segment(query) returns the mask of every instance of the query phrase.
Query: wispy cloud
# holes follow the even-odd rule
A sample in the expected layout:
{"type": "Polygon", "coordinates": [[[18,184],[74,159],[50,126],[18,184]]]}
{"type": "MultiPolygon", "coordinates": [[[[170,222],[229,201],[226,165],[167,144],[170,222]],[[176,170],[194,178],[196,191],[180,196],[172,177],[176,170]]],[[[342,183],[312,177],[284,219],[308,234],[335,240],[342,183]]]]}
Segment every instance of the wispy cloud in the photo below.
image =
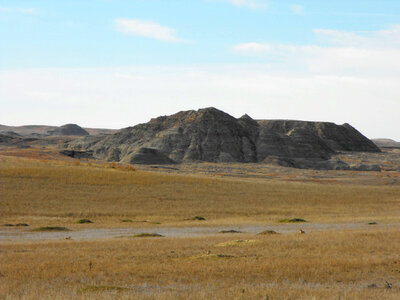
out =
{"type": "Polygon", "coordinates": [[[264,9],[268,8],[268,2],[270,1],[264,0],[207,0],[215,2],[217,1],[222,2],[220,1],[226,2],[238,7],[248,7],[254,9],[264,9]]]}
{"type": "Polygon", "coordinates": [[[400,25],[395,25],[387,29],[374,31],[351,32],[334,30],[320,29],[315,29],[314,32],[320,42],[329,44],[333,45],[344,46],[382,48],[400,47],[400,25]]]}
{"type": "Polygon", "coordinates": [[[120,18],[115,20],[116,28],[119,32],[127,35],[140,36],[155,39],[160,41],[169,42],[184,42],[185,40],[178,37],[175,29],[164,26],[154,22],[137,19],[124,19],[120,18]]]}
{"type": "Polygon", "coordinates": [[[290,10],[293,11],[291,12],[297,15],[304,15],[304,10],[303,6],[296,4],[294,4],[290,6],[290,10]]]}
{"type": "Polygon", "coordinates": [[[315,73],[319,73],[341,75],[350,73],[365,76],[380,74],[383,76],[400,76],[400,26],[397,25],[385,30],[362,32],[352,32],[321,29],[314,30],[317,40],[321,43],[317,44],[302,45],[267,43],[258,43],[254,42],[238,44],[233,47],[233,51],[238,54],[248,56],[262,58],[280,63],[290,68],[297,68],[315,73]]]}
{"type": "Polygon", "coordinates": [[[4,7],[0,7],[0,13],[16,13],[29,14],[33,14],[37,13],[36,9],[34,8],[20,8],[4,7]]]}

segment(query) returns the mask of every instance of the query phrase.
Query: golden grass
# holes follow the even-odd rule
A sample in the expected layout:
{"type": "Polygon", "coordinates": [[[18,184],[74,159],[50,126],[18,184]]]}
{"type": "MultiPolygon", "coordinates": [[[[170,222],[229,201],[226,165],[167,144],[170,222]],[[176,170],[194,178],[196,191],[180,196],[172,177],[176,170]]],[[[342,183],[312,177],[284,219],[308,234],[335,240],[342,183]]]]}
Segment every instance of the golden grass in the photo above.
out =
{"type": "Polygon", "coordinates": [[[0,298],[11,299],[267,299],[302,299],[400,299],[400,259],[398,251],[400,247],[400,231],[396,230],[347,231],[311,233],[306,235],[286,234],[265,236],[253,235],[244,236],[244,239],[259,241],[242,247],[215,247],[220,243],[229,242],[229,237],[219,236],[207,238],[120,239],[86,242],[67,241],[17,244],[0,246],[0,298]],[[393,284],[391,289],[385,288],[385,280],[393,284]],[[376,284],[376,289],[367,287],[376,284]]]}
{"type": "Polygon", "coordinates": [[[208,225],[250,223],[275,223],[282,219],[303,218],[309,222],[340,222],[367,221],[398,222],[400,218],[400,185],[384,186],[380,184],[374,185],[351,185],[331,183],[290,182],[279,180],[268,180],[233,178],[219,178],[201,175],[184,175],[155,172],[135,171],[109,167],[109,165],[82,163],[78,165],[62,161],[42,161],[2,157],[0,161],[0,199],[0,223],[26,222],[33,226],[105,227],[142,226],[153,223],[163,223],[160,225],[208,225]],[[75,224],[79,218],[90,218],[95,224],[75,224]],[[205,221],[193,220],[194,216],[203,216],[205,221]],[[121,222],[125,219],[129,219],[134,222],[121,222]],[[147,221],[142,224],[136,221],[147,221]]]}
{"type": "MultiPolygon", "coordinates": [[[[240,240],[234,240],[232,235],[217,235],[206,238],[117,238],[110,240],[79,242],[71,239],[49,242],[0,243],[0,299],[237,299],[400,299],[400,285],[400,232],[396,229],[377,229],[370,225],[369,231],[336,231],[301,234],[271,234],[267,232],[262,235],[240,234],[240,240]],[[385,288],[385,280],[394,284],[391,289],[385,288]]],[[[187,174],[192,166],[185,166],[185,175],[155,171],[150,172],[113,164],[84,161],[59,160],[49,154],[53,160],[0,157],[0,224],[29,223],[30,227],[11,230],[28,230],[35,227],[67,227],[72,229],[106,227],[196,226],[254,223],[262,224],[269,223],[279,224],[279,220],[304,219],[311,223],[342,222],[400,222],[400,190],[397,173],[369,174],[350,172],[345,175],[357,177],[349,184],[341,180],[342,172],[327,172],[291,171],[286,174],[270,172],[268,181],[259,171],[255,178],[241,177],[241,165],[236,173],[220,173],[216,176],[187,174]],[[78,224],[79,219],[90,219],[94,224],[78,224]],[[338,180],[317,177],[337,176],[338,180]]],[[[218,168],[210,163],[191,168],[218,168]]]]}

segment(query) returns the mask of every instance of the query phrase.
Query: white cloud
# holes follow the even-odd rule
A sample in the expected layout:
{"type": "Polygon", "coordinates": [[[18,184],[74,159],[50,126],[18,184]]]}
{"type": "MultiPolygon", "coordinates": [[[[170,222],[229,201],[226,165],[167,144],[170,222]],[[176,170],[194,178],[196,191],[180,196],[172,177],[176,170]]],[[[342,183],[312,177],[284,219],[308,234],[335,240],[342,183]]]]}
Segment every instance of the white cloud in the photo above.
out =
{"type": "Polygon", "coordinates": [[[128,35],[140,36],[154,39],[166,42],[183,42],[184,40],[178,37],[176,33],[176,30],[150,21],[146,21],[137,19],[116,19],[115,21],[116,27],[118,31],[128,35]]]}
{"type": "Polygon", "coordinates": [[[290,6],[290,9],[294,14],[299,15],[304,15],[304,10],[303,6],[296,4],[294,4],[290,6]]]}
{"type": "Polygon", "coordinates": [[[268,2],[270,1],[264,0],[207,0],[210,1],[222,1],[227,2],[235,6],[240,7],[248,7],[254,9],[264,9],[268,8],[268,2]]]}
{"type": "Polygon", "coordinates": [[[12,13],[17,13],[30,14],[34,14],[36,13],[36,9],[34,8],[16,8],[4,7],[0,7],[0,14],[1,12],[12,13]]]}
{"type": "Polygon", "coordinates": [[[265,43],[257,43],[254,42],[250,43],[246,43],[235,45],[233,48],[235,52],[246,55],[250,54],[258,54],[271,53],[273,50],[273,45],[265,43]]]}

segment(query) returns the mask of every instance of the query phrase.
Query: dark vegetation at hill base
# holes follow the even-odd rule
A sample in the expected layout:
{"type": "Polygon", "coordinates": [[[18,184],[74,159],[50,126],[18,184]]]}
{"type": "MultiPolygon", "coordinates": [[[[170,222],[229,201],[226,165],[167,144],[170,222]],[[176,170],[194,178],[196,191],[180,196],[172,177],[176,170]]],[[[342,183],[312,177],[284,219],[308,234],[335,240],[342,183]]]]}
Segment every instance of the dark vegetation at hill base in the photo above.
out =
{"type": "MultiPolygon", "coordinates": [[[[254,120],[247,115],[237,119],[215,108],[207,108],[196,111],[192,110],[179,112],[170,116],[164,116],[153,119],[147,123],[123,129],[110,135],[87,136],[65,144],[70,150],[87,151],[92,151],[95,158],[132,164],[169,164],[195,161],[216,162],[234,162],[269,163],[298,168],[323,169],[336,169],[345,170],[351,168],[346,163],[331,157],[339,152],[381,152],[378,147],[349,124],[337,125],[333,123],[284,120],[254,120]]],[[[379,171],[379,166],[363,166],[362,169],[379,171]]]]}

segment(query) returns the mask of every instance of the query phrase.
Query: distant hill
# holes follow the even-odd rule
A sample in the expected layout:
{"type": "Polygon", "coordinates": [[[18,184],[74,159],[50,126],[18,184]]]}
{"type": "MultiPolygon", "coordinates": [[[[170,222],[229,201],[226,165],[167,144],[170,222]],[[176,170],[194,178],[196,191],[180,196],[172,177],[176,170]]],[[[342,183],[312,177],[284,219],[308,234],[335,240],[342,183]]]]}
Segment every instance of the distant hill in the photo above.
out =
{"type": "Polygon", "coordinates": [[[101,159],[131,163],[165,164],[195,161],[220,162],[267,162],[276,161],[282,165],[311,168],[345,169],[349,167],[343,162],[332,162],[329,158],[338,151],[350,151],[381,152],[378,147],[349,124],[339,125],[326,122],[314,122],[287,120],[254,120],[247,115],[237,119],[224,112],[214,108],[206,108],[198,110],[182,111],[170,116],[164,116],[153,119],[147,123],[123,129],[111,135],[88,136],[68,143],[68,147],[75,150],[93,151],[94,156],[101,159]]]}
{"type": "Polygon", "coordinates": [[[16,126],[12,126],[0,125],[0,131],[1,133],[8,132],[13,132],[23,136],[34,135],[47,135],[47,131],[54,130],[58,127],[55,126],[39,125],[34,125],[16,126]]]}
{"type": "Polygon", "coordinates": [[[66,133],[70,133],[74,132],[78,133],[81,132],[77,136],[91,134],[89,135],[106,134],[111,134],[116,132],[119,130],[107,129],[85,128],[81,128],[86,132],[86,134],[82,131],[75,131],[71,129],[71,125],[76,125],[74,124],[68,124],[58,127],[57,126],[39,125],[12,126],[0,125],[0,133],[12,132],[18,134],[22,136],[37,136],[60,135],[71,135],[66,133]]]}
{"type": "Polygon", "coordinates": [[[398,142],[394,140],[390,139],[381,138],[379,139],[372,139],[373,142],[379,147],[387,147],[400,148],[400,142],[398,142]]]}
{"type": "Polygon", "coordinates": [[[49,135],[60,136],[84,136],[89,135],[89,133],[81,127],[75,124],[68,124],[61,126],[53,130],[51,130],[47,132],[49,135]]]}

